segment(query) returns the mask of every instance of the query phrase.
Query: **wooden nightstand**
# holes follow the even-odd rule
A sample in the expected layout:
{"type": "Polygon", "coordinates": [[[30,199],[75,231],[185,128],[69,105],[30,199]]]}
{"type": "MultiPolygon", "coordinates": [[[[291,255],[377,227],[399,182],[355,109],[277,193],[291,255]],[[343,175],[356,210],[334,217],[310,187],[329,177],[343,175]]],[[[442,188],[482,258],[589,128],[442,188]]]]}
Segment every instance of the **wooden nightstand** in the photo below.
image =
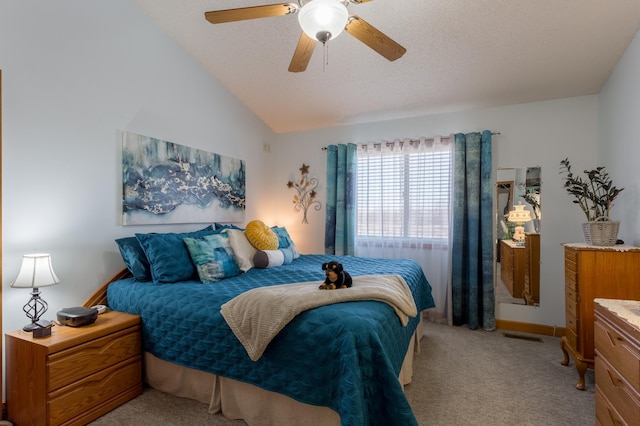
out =
{"type": "Polygon", "coordinates": [[[20,330],[7,333],[5,337],[6,363],[7,418],[17,425],[84,425],[142,393],[142,374],[140,316],[111,311],[98,316],[94,324],[78,327],[54,326],[50,337],[33,339],[31,334],[20,330]]]}

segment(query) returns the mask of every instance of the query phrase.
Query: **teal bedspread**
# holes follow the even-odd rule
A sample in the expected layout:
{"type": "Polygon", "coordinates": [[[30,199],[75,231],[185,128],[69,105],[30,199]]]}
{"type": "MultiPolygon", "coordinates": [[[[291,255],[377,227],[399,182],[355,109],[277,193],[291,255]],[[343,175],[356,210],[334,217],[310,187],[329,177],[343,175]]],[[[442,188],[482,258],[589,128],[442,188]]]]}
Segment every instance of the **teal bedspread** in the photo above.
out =
{"type": "Polygon", "coordinates": [[[411,317],[408,326],[403,327],[393,309],[383,302],[369,301],[347,302],[315,308],[297,315],[275,338],[258,361],[252,361],[221,315],[219,306],[253,287],[324,280],[322,263],[337,259],[351,275],[400,274],[410,287],[419,312],[434,306],[431,290],[422,270],[415,262],[409,260],[373,259],[347,256],[303,255],[289,264],[269,269],[252,269],[242,275],[211,284],[194,281],[158,285],[127,279],[110,283],[108,290],[108,299],[111,309],[141,315],[143,325],[143,349],[163,360],[245,382],[286,395],[304,403],[329,407],[339,413],[342,425],[418,425],[398,379],[398,375],[412,335],[420,319],[411,317]]]}

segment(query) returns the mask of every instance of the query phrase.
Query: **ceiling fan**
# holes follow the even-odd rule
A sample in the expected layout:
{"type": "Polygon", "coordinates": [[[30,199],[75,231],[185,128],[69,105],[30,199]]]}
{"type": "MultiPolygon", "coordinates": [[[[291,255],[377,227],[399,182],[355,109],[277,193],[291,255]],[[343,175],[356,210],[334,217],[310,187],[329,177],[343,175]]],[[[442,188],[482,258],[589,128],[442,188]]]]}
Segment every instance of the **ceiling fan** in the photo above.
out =
{"type": "Polygon", "coordinates": [[[297,0],[297,4],[292,2],[205,12],[205,19],[211,23],[216,24],[253,19],[288,15],[298,13],[299,24],[303,30],[292,59],[288,69],[291,73],[305,71],[318,41],[324,45],[335,38],[344,30],[390,61],[398,59],[405,53],[406,49],[355,14],[349,14],[346,7],[350,3],[358,4],[368,2],[373,0],[297,0]]]}

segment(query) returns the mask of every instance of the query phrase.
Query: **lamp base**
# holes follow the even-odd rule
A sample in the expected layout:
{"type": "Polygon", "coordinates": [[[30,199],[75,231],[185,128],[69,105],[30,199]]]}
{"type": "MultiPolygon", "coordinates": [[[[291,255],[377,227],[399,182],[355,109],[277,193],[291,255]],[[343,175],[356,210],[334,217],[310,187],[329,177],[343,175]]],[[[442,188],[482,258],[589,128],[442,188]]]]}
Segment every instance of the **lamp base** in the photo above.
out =
{"type": "Polygon", "coordinates": [[[46,320],[38,320],[38,321],[28,324],[23,327],[23,331],[28,332],[32,332],[34,337],[46,337],[51,335],[51,329],[54,324],[53,322],[46,320]]]}

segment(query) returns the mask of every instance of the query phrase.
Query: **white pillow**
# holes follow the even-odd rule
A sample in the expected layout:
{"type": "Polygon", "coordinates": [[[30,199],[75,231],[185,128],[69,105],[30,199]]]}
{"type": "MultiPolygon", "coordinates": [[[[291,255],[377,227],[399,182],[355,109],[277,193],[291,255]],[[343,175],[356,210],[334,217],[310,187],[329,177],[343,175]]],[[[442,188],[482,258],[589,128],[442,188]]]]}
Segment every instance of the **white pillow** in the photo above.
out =
{"type": "Polygon", "coordinates": [[[245,272],[254,267],[253,256],[257,250],[252,246],[245,235],[244,231],[235,229],[227,229],[223,231],[227,233],[231,247],[233,250],[235,260],[241,271],[245,272]]]}

